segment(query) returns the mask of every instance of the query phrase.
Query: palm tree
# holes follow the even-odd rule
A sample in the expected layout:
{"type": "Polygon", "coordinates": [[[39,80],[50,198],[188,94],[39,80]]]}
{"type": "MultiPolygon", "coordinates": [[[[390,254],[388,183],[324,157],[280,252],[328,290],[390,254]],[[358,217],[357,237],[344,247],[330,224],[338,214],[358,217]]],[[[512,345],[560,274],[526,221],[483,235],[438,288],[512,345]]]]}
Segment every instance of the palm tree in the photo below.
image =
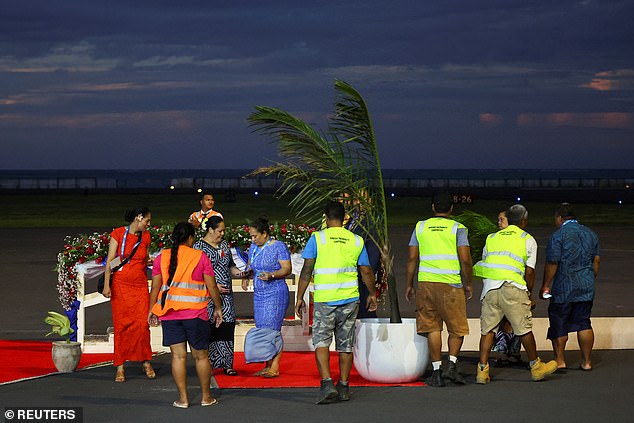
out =
{"type": "Polygon", "coordinates": [[[279,156],[284,159],[256,169],[252,174],[278,175],[282,182],[278,194],[282,196],[293,196],[289,204],[298,217],[307,219],[313,223],[321,222],[323,206],[327,200],[338,199],[345,202],[349,215],[362,215],[359,224],[364,235],[377,245],[381,252],[381,261],[388,286],[391,323],[401,323],[395,279],[393,272],[393,259],[388,234],[386,202],[377,144],[369,112],[364,99],[352,86],[337,79],[334,84],[337,95],[334,114],[330,119],[327,132],[318,131],[303,121],[280,109],[258,105],[247,120],[255,132],[262,133],[277,143],[279,156]]]}

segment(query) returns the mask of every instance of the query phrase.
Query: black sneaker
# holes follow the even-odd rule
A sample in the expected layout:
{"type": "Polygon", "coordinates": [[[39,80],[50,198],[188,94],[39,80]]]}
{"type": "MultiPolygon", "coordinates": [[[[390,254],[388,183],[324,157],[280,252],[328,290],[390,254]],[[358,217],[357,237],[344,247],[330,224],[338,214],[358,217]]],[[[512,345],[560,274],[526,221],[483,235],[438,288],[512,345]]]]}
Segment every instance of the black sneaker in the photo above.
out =
{"type": "Polygon", "coordinates": [[[443,378],[451,381],[454,383],[463,385],[467,383],[466,382],[462,375],[458,372],[456,363],[454,363],[450,361],[449,364],[447,372],[443,372],[443,378]]]}
{"type": "Polygon", "coordinates": [[[345,385],[340,382],[338,382],[336,386],[336,389],[338,393],[338,399],[341,401],[346,401],[350,400],[350,389],[349,384],[345,384],[345,385]]]}
{"type": "Polygon", "coordinates": [[[339,393],[335,387],[333,382],[330,378],[326,380],[321,380],[320,386],[319,399],[316,404],[326,404],[338,401],[339,397],[339,393]]]}
{"type": "Polygon", "coordinates": [[[438,370],[434,370],[431,376],[432,377],[427,378],[425,382],[428,386],[437,387],[442,387],[446,386],[444,380],[443,380],[441,371],[440,369],[438,370]]]}

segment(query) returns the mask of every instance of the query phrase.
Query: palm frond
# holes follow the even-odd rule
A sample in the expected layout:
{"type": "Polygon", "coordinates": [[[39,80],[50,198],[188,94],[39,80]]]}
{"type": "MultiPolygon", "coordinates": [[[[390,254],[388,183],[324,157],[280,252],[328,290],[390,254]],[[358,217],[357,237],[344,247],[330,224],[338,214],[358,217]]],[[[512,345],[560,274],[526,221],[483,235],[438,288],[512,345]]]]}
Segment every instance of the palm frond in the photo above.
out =
{"type": "MultiPolygon", "coordinates": [[[[337,92],[334,116],[330,118],[327,135],[321,133],[306,123],[286,112],[272,107],[256,106],[255,111],[247,119],[254,131],[266,135],[277,144],[279,156],[285,160],[255,169],[250,175],[276,175],[282,182],[277,194],[281,196],[294,195],[289,204],[298,217],[308,217],[316,223],[321,219],[323,206],[328,200],[335,199],[344,200],[349,214],[364,215],[358,226],[379,247],[387,274],[392,276],[392,262],[387,225],[387,213],[383,181],[375,135],[367,106],[362,96],[350,84],[337,80],[334,85],[337,92]]],[[[391,321],[396,322],[400,321],[395,283],[389,284],[392,313],[391,321]]]]}

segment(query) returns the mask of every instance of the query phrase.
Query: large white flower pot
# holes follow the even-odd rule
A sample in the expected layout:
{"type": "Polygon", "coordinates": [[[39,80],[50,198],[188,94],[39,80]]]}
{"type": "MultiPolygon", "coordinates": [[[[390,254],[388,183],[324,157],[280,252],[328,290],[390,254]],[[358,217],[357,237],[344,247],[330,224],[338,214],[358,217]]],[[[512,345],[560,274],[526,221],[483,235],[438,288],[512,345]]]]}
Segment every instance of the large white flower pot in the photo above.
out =
{"type": "Polygon", "coordinates": [[[369,318],[367,319],[357,319],[355,327],[354,365],[359,374],[366,380],[383,383],[398,383],[411,382],[420,378],[426,369],[429,360],[427,338],[416,334],[416,319],[403,319],[401,324],[390,324],[388,318],[369,318]]]}
{"type": "Polygon", "coordinates": [[[77,368],[82,354],[81,343],[72,341],[68,343],[64,341],[54,341],[52,344],[52,358],[56,367],[59,372],[72,372],[77,368]]]}

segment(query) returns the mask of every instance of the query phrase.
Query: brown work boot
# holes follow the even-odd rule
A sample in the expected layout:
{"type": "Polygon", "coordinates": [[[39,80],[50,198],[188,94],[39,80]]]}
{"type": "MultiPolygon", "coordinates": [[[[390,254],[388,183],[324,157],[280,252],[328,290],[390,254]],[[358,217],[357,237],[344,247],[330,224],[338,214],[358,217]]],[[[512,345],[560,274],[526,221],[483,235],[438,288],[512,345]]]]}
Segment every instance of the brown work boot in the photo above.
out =
{"type": "Polygon", "coordinates": [[[553,373],[557,370],[557,363],[554,359],[546,363],[542,362],[540,358],[538,358],[534,365],[530,368],[531,374],[533,381],[538,381],[542,380],[547,376],[553,373]]]}
{"type": "Polygon", "coordinates": [[[481,367],[479,362],[477,366],[477,370],[476,383],[479,384],[486,384],[490,382],[489,369],[489,364],[487,363],[483,369],[481,367]]]}

